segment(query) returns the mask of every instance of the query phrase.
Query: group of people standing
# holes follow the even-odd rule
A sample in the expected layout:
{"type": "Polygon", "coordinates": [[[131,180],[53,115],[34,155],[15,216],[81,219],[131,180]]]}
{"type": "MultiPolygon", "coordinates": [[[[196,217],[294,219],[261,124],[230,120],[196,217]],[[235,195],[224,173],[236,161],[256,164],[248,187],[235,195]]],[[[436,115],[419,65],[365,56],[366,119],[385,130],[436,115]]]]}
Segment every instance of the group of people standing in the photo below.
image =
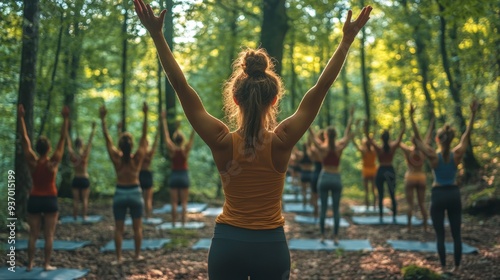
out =
{"type": "MultiPolygon", "coordinates": [[[[278,123],[276,119],[277,108],[284,91],[281,78],[274,71],[271,59],[264,49],[245,49],[237,56],[231,76],[224,86],[224,107],[229,118],[234,121],[236,129],[231,131],[227,125],[207,112],[198,94],[188,82],[165,39],[162,31],[166,10],[156,16],[151,6],[140,0],[134,0],[135,11],[152,38],[165,73],[175,91],[187,118],[196,132],[211,150],[220,175],[225,197],[222,213],[217,217],[208,257],[208,274],[210,279],[288,279],[290,274],[290,257],[284,228],[285,220],[281,212],[282,194],[289,162],[296,145],[312,124],[329,89],[342,69],[350,47],[358,33],[368,21],[372,8],[368,6],[363,8],[357,19],[351,21],[353,11],[348,11],[342,30],[343,35],[339,45],[316,82],[305,94],[295,113],[278,123]]],[[[101,106],[100,115],[107,148],[117,174],[117,183],[113,206],[115,221],[115,241],[117,252],[117,262],[121,262],[120,248],[126,209],[130,209],[133,220],[136,250],[135,259],[141,259],[140,250],[143,204],[140,177],[150,181],[151,175],[143,165],[148,154],[146,133],[148,106],[143,104],[144,120],[138,150],[133,154],[133,136],[126,132],[121,135],[116,149],[106,128],[106,108],[101,106]]],[[[455,262],[457,268],[460,263],[460,197],[456,181],[456,166],[462,159],[474,117],[458,146],[451,151],[450,144],[454,134],[449,126],[438,131],[439,154],[415,134],[415,146],[428,158],[435,173],[435,180],[432,196],[431,214],[438,238],[438,249],[441,261],[444,267],[444,228],[442,224],[445,210],[449,212],[453,235],[456,239],[455,262]],[[448,193],[453,196],[453,202],[446,198],[448,193]]],[[[29,219],[32,230],[30,237],[30,268],[42,212],[46,219],[46,228],[53,229],[46,234],[46,241],[52,240],[57,214],[55,176],[64,148],[64,141],[67,137],[68,109],[63,109],[64,123],[56,152],[48,158],[49,145],[37,142],[38,158],[33,151],[23,123],[23,147],[32,173],[34,185],[29,204],[29,219]],[[50,196],[49,203],[36,201],[37,196],[50,196]]],[[[333,197],[335,218],[334,241],[338,243],[339,205],[342,188],[339,165],[342,153],[352,137],[350,130],[353,111],[343,137],[338,140],[336,130],[330,128],[317,135],[311,130],[310,142],[300,161],[305,177],[308,172],[317,174],[317,192],[321,198],[320,221],[323,238],[327,196],[330,191],[333,197]],[[314,151],[309,157],[307,149],[314,151]]],[[[393,204],[393,210],[396,214],[394,170],[391,164],[395,150],[399,147],[404,129],[396,141],[389,141],[389,132],[382,134],[383,145],[377,145],[365,129],[366,143],[363,148],[365,182],[370,182],[374,172],[373,150],[379,160],[379,167],[375,177],[375,183],[381,195],[384,181],[388,184],[393,204]]],[[[186,161],[191,143],[180,149],[181,138],[170,139],[165,127],[165,137],[175,168],[171,183],[186,186],[186,161]]],[[[409,160],[412,164],[416,148],[409,148],[409,160]]],[[[19,106],[19,117],[23,120],[23,109],[19,106]]],[[[473,104],[473,117],[478,105],[473,104]]],[[[50,267],[46,254],[46,270],[50,267]]],[[[379,195],[379,208],[382,208],[382,201],[379,195]]],[[[181,190],[179,197],[186,197],[181,190]]],[[[44,251],[50,251],[50,244],[44,251]]]]}
{"type": "Polygon", "coordinates": [[[455,257],[455,265],[458,269],[461,254],[461,239],[460,235],[461,215],[460,195],[456,180],[457,167],[464,155],[478,106],[475,100],[471,105],[471,120],[459,143],[453,150],[450,146],[456,132],[447,124],[436,132],[436,141],[439,147],[439,153],[432,145],[432,135],[434,131],[435,121],[433,116],[430,122],[426,135],[422,138],[414,119],[415,107],[412,103],[409,109],[410,119],[413,134],[410,138],[412,145],[407,145],[402,142],[406,126],[405,118],[401,118],[401,130],[396,140],[391,141],[389,130],[384,130],[381,135],[381,144],[377,143],[370,135],[366,121],[364,127],[364,138],[361,145],[356,144],[355,134],[351,132],[353,110],[350,111],[350,116],[343,137],[335,142],[337,136],[335,128],[331,127],[326,128],[317,136],[310,127],[310,135],[302,150],[296,149],[289,166],[289,174],[297,179],[292,178],[292,182],[301,181],[304,206],[308,202],[307,191],[310,186],[310,203],[314,207],[313,216],[317,218],[317,208],[318,192],[320,200],[319,223],[322,243],[325,239],[325,220],[328,203],[328,197],[331,192],[334,218],[333,235],[334,244],[338,245],[338,235],[340,220],[339,208],[342,190],[342,186],[339,166],[342,152],[351,140],[357,150],[361,153],[362,163],[362,178],[365,191],[365,202],[367,209],[370,207],[369,194],[373,192],[373,209],[376,209],[376,193],[378,193],[378,206],[380,223],[384,223],[383,214],[384,183],[388,188],[392,205],[393,223],[396,223],[397,210],[396,191],[396,175],[393,163],[394,156],[398,147],[403,151],[407,167],[404,177],[405,193],[408,204],[407,216],[408,229],[411,233],[415,193],[422,216],[424,231],[427,231],[429,215],[425,203],[425,197],[427,185],[427,179],[424,167],[427,158],[434,175],[431,197],[431,215],[432,223],[436,233],[438,251],[442,265],[445,266],[444,239],[444,213],[447,212],[454,241],[455,257]],[[311,165],[313,161],[319,163],[319,167],[311,165]],[[307,163],[305,170],[301,169],[307,163]]]}
{"type": "MultiPolygon", "coordinates": [[[[74,173],[74,177],[72,181],[73,203],[73,218],[77,220],[79,203],[82,203],[81,220],[85,221],[87,217],[90,186],[88,167],[92,141],[94,137],[96,124],[92,123],[91,131],[87,144],[83,144],[82,138],[76,138],[74,144],[68,133],[68,124],[69,108],[63,107],[62,115],[64,120],[61,130],[60,139],[53,154],[49,156],[51,149],[50,141],[44,135],[38,139],[33,152],[24,119],[24,107],[19,104],[18,115],[21,126],[21,141],[26,159],[32,176],[33,183],[27,206],[30,235],[28,246],[28,259],[27,271],[32,269],[36,241],[43,221],[44,225],[45,253],[45,259],[44,270],[51,270],[56,269],[50,265],[50,259],[59,210],[57,199],[57,189],[55,181],[59,164],[63,158],[65,141],[74,173]]],[[[118,148],[115,147],[107,128],[106,121],[107,110],[103,105],[99,111],[106,147],[116,172],[117,182],[113,202],[113,213],[115,221],[115,232],[114,236],[117,259],[115,263],[122,262],[121,248],[127,210],[130,212],[134,232],[135,254],[134,258],[138,260],[142,259],[140,252],[142,237],[142,217],[151,218],[152,212],[153,188],[153,174],[151,170],[151,164],[157,147],[158,137],[157,133],[152,147],[148,149],[147,133],[148,127],[148,105],[144,103],[143,108],[144,118],[141,136],[137,150],[133,153],[134,139],[130,132],[124,132],[119,135],[118,148]]],[[[172,163],[172,171],[169,178],[170,194],[172,206],[172,224],[176,226],[177,216],[177,204],[181,203],[181,224],[185,225],[190,181],[189,181],[187,160],[194,140],[194,131],[186,143],[183,135],[177,128],[171,138],[167,126],[166,115],[162,114],[161,122],[166,144],[172,163]]]]}

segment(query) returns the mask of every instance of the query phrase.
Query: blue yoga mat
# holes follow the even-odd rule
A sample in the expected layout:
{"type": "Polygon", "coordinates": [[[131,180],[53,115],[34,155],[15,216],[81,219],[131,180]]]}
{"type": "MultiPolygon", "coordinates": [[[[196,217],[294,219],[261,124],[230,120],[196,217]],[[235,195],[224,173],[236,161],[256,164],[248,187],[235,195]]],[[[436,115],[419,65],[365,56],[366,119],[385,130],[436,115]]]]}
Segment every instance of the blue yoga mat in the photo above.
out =
{"type": "Polygon", "coordinates": [[[284,202],[301,202],[303,201],[303,197],[302,194],[294,194],[288,193],[283,195],[282,200],[284,202]]]}
{"type": "Polygon", "coordinates": [[[87,217],[84,221],[81,216],[78,216],[76,220],[71,216],[65,216],[60,218],[59,222],[62,224],[67,224],[76,223],[81,224],[92,223],[96,223],[102,220],[102,216],[96,215],[90,215],[92,216],[87,216],[87,217]]]}
{"type": "Polygon", "coordinates": [[[333,241],[327,240],[322,243],[319,239],[290,239],[288,242],[289,250],[300,250],[323,251],[333,251],[339,249],[347,251],[372,251],[373,249],[369,241],[370,240],[339,240],[339,245],[334,245],[333,241]]]}
{"type": "MultiPolygon", "coordinates": [[[[72,241],[54,240],[53,243],[53,250],[58,251],[72,251],[83,247],[91,243],[90,241],[72,241]]],[[[16,250],[27,250],[28,246],[28,240],[22,239],[18,239],[20,240],[16,240],[15,246],[16,250]]],[[[41,239],[38,239],[35,244],[35,248],[41,249],[44,248],[45,244],[45,240],[41,239]]],[[[7,244],[3,244],[5,248],[5,246],[7,244]]],[[[6,247],[9,247],[13,245],[10,245],[6,247]]]]}
{"type": "MultiPolygon", "coordinates": [[[[145,219],[147,218],[142,218],[142,224],[146,224],[157,225],[163,223],[163,220],[160,218],[151,218],[145,219]]],[[[132,225],[132,219],[129,217],[127,217],[125,221],[125,225],[132,225]]]]}
{"type": "MultiPolygon", "coordinates": [[[[204,203],[188,203],[187,206],[187,212],[190,213],[200,213],[206,209],[208,205],[204,203]]],[[[165,204],[162,208],[154,209],[153,212],[155,214],[161,214],[170,213],[172,212],[172,208],[171,204],[165,204]]],[[[183,211],[181,206],[177,206],[177,212],[183,211]]]]}
{"type": "Polygon", "coordinates": [[[210,247],[211,243],[211,238],[203,238],[199,240],[191,247],[191,248],[195,250],[206,249],[207,251],[210,247]]]}
{"type": "Polygon", "coordinates": [[[15,272],[9,271],[7,267],[0,267],[0,279],[16,279],[23,280],[27,279],[32,280],[46,279],[51,280],[68,280],[81,278],[87,274],[90,270],[71,269],[63,268],[59,268],[55,270],[51,271],[44,271],[43,268],[38,267],[34,267],[30,272],[27,272],[25,267],[15,267],[15,272]]]}
{"type": "Polygon", "coordinates": [[[212,208],[207,208],[201,213],[205,216],[215,217],[222,213],[223,209],[222,207],[210,207],[212,208]]]}
{"type": "MultiPolygon", "coordinates": [[[[379,217],[380,216],[354,216],[353,215],[352,220],[355,224],[362,225],[381,225],[394,224],[392,214],[391,216],[387,215],[386,214],[383,218],[383,222],[381,224],[379,217]]],[[[397,216],[396,217],[396,225],[407,225],[408,223],[407,216],[405,215],[399,215],[397,216]]],[[[421,225],[422,225],[422,221],[416,217],[412,217],[412,225],[416,226],[421,225]]]]}
{"type": "MultiPolygon", "coordinates": [[[[163,246],[171,241],[170,239],[143,239],[141,245],[141,250],[157,250],[162,248],[163,246]]],[[[122,245],[122,249],[123,251],[128,250],[133,250],[135,249],[134,244],[134,240],[130,239],[124,239],[122,245]]],[[[111,251],[115,251],[115,247],[114,240],[110,240],[105,246],[100,249],[101,252],[111,251]]]]}
{"type": "Polygon", "coordinates": [[[307,204],[305,206],[301,203],[285,203],[284,206],[284,212],[291,212],[295,213],[308,214],[313,213],[314,209],[311,205],[307,204]]]}
{"type": "Polygon", "coordinates": [[[177,222],[175,223],[175,227],[173,227],[171,222],[167,222],[157,226],[158,227],[155,228],[164,230],[181,229],[200,229],[205,227],[205,223],[201,222],[188,222],[184,224],[184,227],[181,222],[177,222]]]}
{"type": "MultiPolygon", "coordinates": [[[[379,214],[379,208],[374,208],[373,206],[369,206],[367,209],[366,205],[351,205],[350,208],[350,210],[356,214],[379,214]]],[[[383,213],[387,213],[386,214],[391,212],[388,208],[384,207],[383,208],[383,213]]]]}
{"type": "MultiPolygon", "coordinates": [[[[427,252],[437,252],[436,241],[426,242],[417,241],[401,240],[388,240],[387,242],[396,250],[410,251],[427,252]]],[[[469,254],[478,252],[478,249],[469,245],[462,243],[462,254],[469,254]]],[[[454,247],[452,242],[446,242],[445,244],[446,252],[450,254],[454,252],[454,247]]]]}
{"type": "MultiPolygon", "coordinates": [[[[296,222],[304,224],[319,224],[319,218],[315,218],[310,216],[306,216],[296,215],[294,219],[296,222]]],[[[343,218],[340,218],[340,227],[349,227],[350,225],[348,221],[343,218]]],[[[334,223],[333,218],[334,217],[327,217],[325,220],[325,224],[329,226],[333,226],[334,223]]]]}

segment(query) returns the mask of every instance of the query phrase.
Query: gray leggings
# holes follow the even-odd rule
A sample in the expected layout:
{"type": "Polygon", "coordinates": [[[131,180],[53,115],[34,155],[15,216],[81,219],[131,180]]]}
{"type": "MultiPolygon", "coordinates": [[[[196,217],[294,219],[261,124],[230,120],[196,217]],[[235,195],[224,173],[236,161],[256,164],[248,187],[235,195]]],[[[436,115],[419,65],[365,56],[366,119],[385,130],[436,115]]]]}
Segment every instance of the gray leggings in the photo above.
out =
{"type": "Polygon", "coordinates": [[[328,195],[331,190],[332,196],[333,205],[334,221],[334,234],[337,235],[338,233],[340,221],[340,215],[339,211],[340,201],[342,191],[342,187],[340,174],[336,173],[328,173],[322,171],[319,178],[318,185],[319,194],[321,203],[320,212],[320,226],[321,234],[324,234],[325,228],[325,221],[328,204],[328,195]]]}

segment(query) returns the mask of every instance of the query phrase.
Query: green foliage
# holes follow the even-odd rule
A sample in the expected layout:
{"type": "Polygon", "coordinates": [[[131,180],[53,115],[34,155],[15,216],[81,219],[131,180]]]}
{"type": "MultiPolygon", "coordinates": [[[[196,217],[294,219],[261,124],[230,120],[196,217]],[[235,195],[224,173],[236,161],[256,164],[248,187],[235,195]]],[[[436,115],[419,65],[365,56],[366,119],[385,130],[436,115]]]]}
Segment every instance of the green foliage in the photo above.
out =
{"type": "MultiPolygon", "coordinates": [[[[62,120],[59,113],[69,88],[73,89],[75,118],[71,127],[71,137],[88,137],[91,122],[98,121],[98,107],[105,103],[108,109],[107,123],[115,144],[117,139],[116,125],[121,117],[121,85],[123,1],[110,0],[96,1],[81,0],[75,1],[46,0],[40,7],[40,35],[37,65],[37,89],[34,108],[35,134],[40,130],[42,114],[48,115],[44,133],[54,144],[57,140],[62,120]],[[67,77],[71,62],[74,57],[81,59],[77,77],[73,80],[67,77]],[[62,29],[61,51],[56,65],[56,50],[58,35],[62,29]],[[51,76],[56,69],[53,83],[51,76]]],[[[441,62],[438,40],[439,20],[436,16],[439,12],[433,1],[374,1],[371,19],[366,27],[365,51],[372,111],[377,120],[376,136],[383,128],[391,128],[393,140],[399,129],[399,119],[406,117],[410,101],[417,105],[416,119],[422,134],[428,124],[422,72],[419,59],[427,63],[428,89],[434,104],[439,126],[447,121],[459,129],[441,62]],[[418,53],[417,44],[423,44],[422,53],[418,53]]],[[[259,47],[262,11],[258,1],[176,1],[173,11],[174,21],[174,53],[192,86],[197,90],[208,112],[223,119],[221,88],[231,72],[231,64],[242,47],[259,47]]],[[[494,180],[499,164],[493,161],[500,153],[500,137],[496,128],[500,119],[488,117],[490,112],[498,112],[498,83],[499,69],[497,62],[499,35],[498,10],[500,0],[477,3],[461,0],[459,4],[449,0],[441,1],[446,8],[444,16],[449,24],[458,26],[456,60],[460,62],[462,89],[460,108],[465,118],[469,116],[468,104],[475,97],[483,103],[470,140],[479,161],[486,167],[483,176],[497,190],[499,180],[494,180]]],[[[289,31],[285,43],[282,75],[287,92],[281,103],[280,120],[290,116],[296,109],[304,93],[312,86],[342,36],[341,28],[347,9],[352,8],[355,15],[359,12],[358,4],[347,1],[325,1],[293,0],[288,2],[289,31]],[[298,74],[294,89],[291,82],[293,73],[298,74]]],[[[127,72],[127,129],[138,139],[142,121],[141,104],[146,100],[150,105],[148,137],[151,143],[157,128],[159,103],[157,55],[153,43],[129,6],[127,72]]],[[[20,1],[8,0],[0,2],[0,81],[2,85],[0,147],[6,147],[0,151],[0,175],[14,167],[13,147],[15,139],[17,92],[21,57],[22,5],[20,1]]],[[[340,135],[344,127],[342,111],[351,106],[356,106],[355,119],[364,119],[363,91],[360,74],[360,41],[356,40],[351,48],[346,66],[349,95],[344,100],[342,84],[338,80],[333,86],[314,125],[324,129],[328,121],[336,126],[340,135]]],[[[191,198],[195,200],[212,200],[220,180],[209,149],[197,137],[190,158],[191,198]]],[[[93,196],[109,196],[114,192],[115,174],[104,144],[101,130],[98,126],[90,158],[89,170],[93,196]]],[[[345,197],[363,200],[364,194],[360,171],[360,154],[350,145],[344,152],[341,164],[345,197]]],[[[153,161],[154,191],[166,190],[165,182],[169,174],[169,159],[159,149],[153,161]]],[[[402,189],[405,164],[399,151],[395,159],[398,188],[402,189]]],[[[178,105],[175,114],[181,117],[181,128],[187,136],[191,129],[178,105]]],[[[410,132],[403,138],[409,142],[410,132]]]]}
{"type": "Polygon", "coordinates": [[[438,280],[443,278],[440,275],[433,271],[428,268],[422,267],[420,267],[416,265],[410,265],[402,268],[403,279],[408,280],[415,280],[419,279],[432,280],[438,280]]]}

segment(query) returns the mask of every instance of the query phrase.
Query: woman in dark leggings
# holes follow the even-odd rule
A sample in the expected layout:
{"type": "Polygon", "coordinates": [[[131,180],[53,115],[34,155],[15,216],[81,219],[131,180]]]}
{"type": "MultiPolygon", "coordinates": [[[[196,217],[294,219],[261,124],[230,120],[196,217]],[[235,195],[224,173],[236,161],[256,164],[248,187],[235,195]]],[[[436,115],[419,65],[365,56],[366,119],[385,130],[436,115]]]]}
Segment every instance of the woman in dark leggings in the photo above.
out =
{"type": "Polygon", "coordinates": [[[210,148],[221,178],[225,196],[223,211],[217,218],[208,258],[208,272],[210,280],[269,279],[289,279],[290,267],[290,258],[284,228],[285,221],[281,211],[281,204],[287,167],[293,147],[308,129],[318,112],[326,94],[340,71],[347,55],[348,50],[356,35],[369,18],[371,7],[365,7],[356,21],[351,22],[352,11],[348,11],[348,16],[343,28],[343,38],[339,48],[326,65],[316,84],[307,92],[295,113],[280,123],[276,124],[277,104],[283,93],[283,87],[281,79],[273,70],[271,59],[263,49],[248,49],[241,52],[234,64],[234,71],[224,88],[225,106],[227,114],[236,124],[234,132],[228,126],[208,113],[205,109],[197,92],[190,86],[164,38],[162,30],[165,10],[157,18],[149,5],[145,5],[142,0],[134,0],[135,9],[141,21],[153,39],[161,62],[169,81],[174,89],[188,119],[196,132],[210,148]]]}
{"type": "Polygon", "coordinates": [[[404,134],[405,128],[405,123],[404,118],[401,118],[401,124],[402,126],[400,134],[396,141],[389,141],[389,130],[384,130],[381,137],[383,143],[382,147],[376,144],[369,134],[368,129],[368,123],[365,123],[365,135],[367,139],[374,148],[377,154],[379,165],[376,176],[375,181],[378,192],[379,208],[379,213],[380,223],[383,223],[383,209],[384,187],[384,183],[387,184],[392,203],[393,223],[396,223],[397,209],[397,204],[395,196],[396,180],[395,170],[392,164],[393,158],[397,148],[398,148],[404,134]]]}
{"type": "Polygon", "coordinates": [[[324,135],[325,142],[321,143],[316,141],[315,137],[313,137],[313,142],[316,148],[320,151],[321,155],[323,168],[319,176],[318,187],[321,202],[320,209],[320,220],[321,242],[324,242],[325,238],[325,223],[329,193],[331,192],[333,207],[334,220],[333,235],[333,240],[335,245],[338,245],[338,234],[340,222],[340,214],[339,209],[342,190],[340,171],[340,159],[343,151],[347,146],[350,140],[351,134],[351,127],[354,110],[350,109],[350,116],[342,138],[336,141],[337,135],[335,128],[331,127],[326,128],[324,135]]]}
{"type": "Polygon", "coordinates": [[[471,111],[471,115],[469,123],[458,144],[455,148],[451,149],[451,143],[455,136],[455,131],[447,124],[438,130],[436,140],[440,149],[438,152],[433,148],[417,138],[416,144],[426,155],[431,165],[434,175],[434,181],[431,194],[431,217],[436,235],[437,243],[437,249],[442,269],[444,270],[446,265],[445,236],[445,229],[444,225],[445,213],[447,213],[454,245],[454,267],[452,271],[459,270],[462,254],[461,227],[462,212],[460,191],[456,181],[457,166],[461,163],[468,145],[472,127],[478,107],[477,101],[473,101],[470,107],[471,111]]]}
{"type": "Polygon", "coordinates": [[[142,133],[137,151],[132,154],[133,144],[133,137],[128,131],[121,134],[118,145],[119,150],[114,146],[106,126],[106,119],[107,111],[104,105],[100,109],[100,115],[102,127],[108,153],[115,169],[117,177],[117,183],[115,193],[113,199],[113,213],[115,221],[115,231],[114,236],[117,260],[112,262],[113,265],[122,263],[122,245],[125,221],[127,211],[129,211],[132,219],[132,225],[134,233],[134,245],[135,249],[134,260],[142,260],[143,258],[140,254],[141,250],[142,236],[142,218],[144,203],[139,178],[139,173],[145,156],[147,152],[147,118],[148,106],[144,102],[143,107],[144,118],[142,128],[142,133]]]}

